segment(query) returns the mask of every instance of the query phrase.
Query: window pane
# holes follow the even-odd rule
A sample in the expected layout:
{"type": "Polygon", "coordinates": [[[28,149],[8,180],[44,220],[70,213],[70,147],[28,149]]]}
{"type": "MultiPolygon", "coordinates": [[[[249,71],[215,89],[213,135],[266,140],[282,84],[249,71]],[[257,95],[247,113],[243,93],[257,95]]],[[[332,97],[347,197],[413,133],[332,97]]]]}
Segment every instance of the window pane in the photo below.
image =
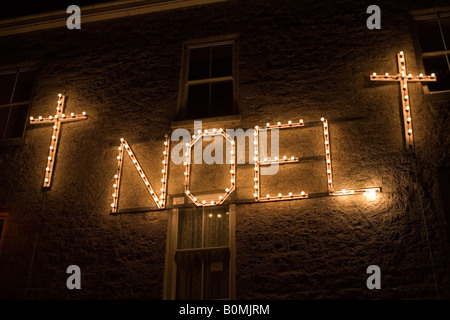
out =
{"type": "Polygon", "coordinates": [[[176,295],[176,299],[198,300],[201,299],[202,273],[202,252],[177,252],[175,256],[175,261],[177,266],[176,295]]]}
{"type": "Polygon", "coordinates": [[[439,27],[437,18],[433,19],[419,20],[418,19],[417,24],[418,33],[422,51],[423,52],[441,51],[445,49],[444,48],[442,39],[439,27]]]}
{"type": "Polygon", "coordinates": [[[0,105],[6,104],[10,103],[10,101],[15,80],[16,76],[16,72],[15,74],[0,75],[0,105]]]}
{"type": "Polygon", "coordinates": [[[204,247],[229,246],[229,218],[228,207],[205,207],[205,219],[204,242],[204,247]]]}
{"type": "Polygon", "coordinates": [[[179,249],[202,248],[202,233],[203,215],[202,208],[187,208],[185,209],[180,209],[178,217],[178,235],[177,248],[179,249]]]}
{"type": "Polygon", "coordinates": [[[208,251],[204,253],[204,286],[203,299],[220,299],[229,298],[229,265],[230,253],[229,249],[220,249],[208,251]]]}
{"type": "Polygon", "coordinates": [[[430,91],[437,91],[450,90],[450,74],[448,65],[445,56],[438,56],[440,57],[424,58],[424,65],[426,74],[436,73],[436,82],[429,82],[428,87],[430,91]]]}
{"type": "Polygon", "coordinates": [[[440,18],[440,22],[442,30],[444,37],[447,50],[450,50],[450,16],[448,17],[440,18]]]}
{"type": "Polygon", "coordinates": [[[22,137],[28,111],[28,104],[22,105],[12,107],[10,117],[8,122],[6,131],[5,138],[15,138],[22,137]]]}
{"type": "Polygon", "coordinates": [[[0,139],[3,139],[6,128],[10,107],[0,107],[0,139]]]}
{"type": "Polygon", "coordinates": [[[211,83],[211,116],[220,116],[229,115],[233,114],[233,81],[226,81],[228,82],[211,83]]]}
{"type": "Polygon", "coordinates": [[[35,76],[35,71],[29,71],[27,72],[20,72],[16,87],[14,91],[13,103],[14,102],[26,101],[30,100],[31,96],[32,88],[34,82],[35,76]]]}
{"type": "Polygon", "coordinates": [[[229,45],[213,46],[212,49],[212,58],[211,77],[232,76],[232,46],[230,43],[229,45]]]}
{"type": "Polygon", "coordinates": [[[189,80],[206,79],[210,77],[210,47],[206,47],[204,48],[190,49],[189,73],[188,81],[189,80]]]}
{"type": "Polygon", "coordinates": [[[203,84],[199,85],[192,85],[188,87],[187,117],[189,119],[196,119],[210,116],[209,111],[209,96],[210,84],[203,84]]]}

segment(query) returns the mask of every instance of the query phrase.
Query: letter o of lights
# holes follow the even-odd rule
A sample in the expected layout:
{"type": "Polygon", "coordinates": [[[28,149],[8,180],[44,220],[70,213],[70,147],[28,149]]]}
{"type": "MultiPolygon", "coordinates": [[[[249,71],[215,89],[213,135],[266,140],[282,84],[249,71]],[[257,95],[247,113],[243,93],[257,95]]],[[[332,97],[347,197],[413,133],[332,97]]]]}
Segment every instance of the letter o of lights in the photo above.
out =
{"type": "Polygon", "coordinates": [[[236,159],[235,144],[233,139],[227,134],[221,130],[215,131],[217,130],[206,130],[200,134],[193,139],[190,144],[187,148],[185,155],[185,194],[198,206],[213,206],[222,204],[230,195],[234,191],[236,182],[236,159]],[[192,148],[197,142],[200,139],[204,136],[219,136],[219,135],[223,136],[231,145],[231,149],[230,156],[231,154],[230,165],[230,187],[224,190],[224,194],[220,195],[218,199],[206,201],[207,200],[202,200],[195,196],[190,190],[190,180],[191,170],[190,163],[192,148]]]}

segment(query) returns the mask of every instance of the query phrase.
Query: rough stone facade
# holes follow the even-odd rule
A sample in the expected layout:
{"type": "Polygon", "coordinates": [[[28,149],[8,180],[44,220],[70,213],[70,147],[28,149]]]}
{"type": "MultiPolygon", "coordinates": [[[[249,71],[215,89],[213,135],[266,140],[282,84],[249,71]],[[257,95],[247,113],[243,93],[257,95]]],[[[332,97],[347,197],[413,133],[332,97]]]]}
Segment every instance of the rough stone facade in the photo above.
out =
{"type": "MultiPolygon", "coordinates": [[[[177,110],[182,43],[187,40],[230,34],[239,34],[239,129],[301,118],[307,121],[317,121],[323,116],[329,118],[335,189],[380,186],[382,190],[372,202],[361,195],[265,203],[246,202],[236,206],[236,299],[383,299],[450,298],[449,242],[438,174],[440,168],[450,167],[449,140],[446,122],[449,118],[449,95],[425,95],[420,84],[409,84],[415,130],[416,153],[408,152],[404,148],[398,84],[370,82],[369,74],[397,71],[396,52],[405,51],[409,72],[419,73],[413,28],[408,11],[443,6],[446,1],[394,1],[380,4],[382,15],[382,30],[367,30],[366,23],[368,2],[332,1],[247,1],[241,0],[86,24],[80,30],[54,29],[0,38],[0,67],[4,69],[36,62],[39,71],[29,115],[48,115],[54,113],[57,94],[61,92],[68,96],[67,111],[88,112],[89,120],[63,125],[57,163],[51,189],[44,193],[42,183],[51,131],[50,127],[27,126],[24,144],[0,148],[0,207],[9,212],[0,262],[0,298],[10,299],[161,299],[163,295],[166,247],[168,232],[168,210],[110,215],[110,207],[119,138],[124,137],[131,143],[149,177],[160,177],[160,158],[164,133],[169,135],[177,110]],[[82,290],[68,290],[66,268],[73,264],[80,266],[82,273],[82,290]],[[380,266],[382,273],[382,290],[368,290],[366,268],[373,264],[380,266]]],[[[277,193],[277,189],[327,191],[319,175],[325,164],[319,162],[283,168],[265,184],[268,192],[277,193]]],[[[130,164],[126,164],[121,206],[130,208],[149,207],[152,203],[130,164]]],[[[299,136],[285,137],[302,140],[285,146],[286,155],[310,156],[323,154],[322,142],[313,132],[299,132],[299,136]]],[[[236,201],[252,199],[251,166],[238,166],[236,201]]],[[[168,194],[183,194],[182,168],[171,165],[168,194]]],[[[203,179],[205,190],[217,190],[217,180],[203,179]]]]}

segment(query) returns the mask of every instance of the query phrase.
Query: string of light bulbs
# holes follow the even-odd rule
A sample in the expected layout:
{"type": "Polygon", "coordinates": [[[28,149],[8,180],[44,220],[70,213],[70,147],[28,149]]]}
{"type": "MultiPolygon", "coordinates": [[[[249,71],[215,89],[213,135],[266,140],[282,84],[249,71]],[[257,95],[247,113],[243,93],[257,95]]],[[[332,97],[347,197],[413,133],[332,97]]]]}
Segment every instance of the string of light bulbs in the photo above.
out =
{"type": "Polygon", "coordinates": [[[40,116],[38,118],[30,117],[29,122],[30,125],[40,125],[53,124],[53,128],[50,146],[49,147],[49,154],[48,154],[43,185],[44,188],[48,188],[51,186],[52,178],[56,160],[58,146],[60,138],[60,134],[61,124],[67,122],[71,122],[83,120],[87,120],[87,116],[84,110],[81,115],[77,115],[73,113],[67,116],[64,112],[65,104],[65,96],[60,93],[58,96],[56,111],[56,114],[47,118],[40,116]]]}
{"type": "Polygon", "coordinates": [[[133,163],[139,175],[151,197],[155,203],[158,209],[164,209],[166,205],[167,193],[167,184],[170,143],[169,135],[165,135],[164,147],[162,164],[163,164],[161,184],[160,195],[158,196],[138,160],[129,143],[123,138],[120,139],[119,154],[117,157],[117,170],[114,176],[115,182],[113,186],[114,191],[112,195],[114,201],[111,203],[112,213],[117,213],[119,210],[119,199],[124,157],[124,153],[126,152],[133,163]]]}
{"type": "Polygon", "coordinates": [[[235,189],[236,181],[236,162],[235,141],[228,134],[224,132],[222,128],[218,129],[213,128],[209,130],[205,129],[204,131],[198,130],[196,134],[193,135],[190,143],[186,143],[185,160],[184,162],[185,170],[184,174],[185,178],[185,195],[197,206],[213,206],[222,204],[232,193],[235,189]],[[190,186],[192,149],[198,141],[202,141],[202,137],[212,137],[215,136],[223,136],[231,146],[230,155],[230,186],[225,189],[223,194],[219,195],[217,199],[211,200],[202,199],[200,196],[196,196],[191,190],[190,186]]]}
{"type": "Polygon", "coordinates": [[[402,107],[404,127],[404,134],[406,143],[409,149],[414,149],[414,141],[412,121],[412,113],[408,85],[409,82],[436,82],[436,77],[434,73],[430,75],[425,75],[421,73],[417,75],[408,74],[406,68],[406,60],[404,52],[400,51],[397,55],[397,64],[399,73],[393,75],[386,73],[383,75],[378,75],[374,72],[370,77],[370,80],[375,81],[394,81],[399,82],[402,99],[402,107]]]}

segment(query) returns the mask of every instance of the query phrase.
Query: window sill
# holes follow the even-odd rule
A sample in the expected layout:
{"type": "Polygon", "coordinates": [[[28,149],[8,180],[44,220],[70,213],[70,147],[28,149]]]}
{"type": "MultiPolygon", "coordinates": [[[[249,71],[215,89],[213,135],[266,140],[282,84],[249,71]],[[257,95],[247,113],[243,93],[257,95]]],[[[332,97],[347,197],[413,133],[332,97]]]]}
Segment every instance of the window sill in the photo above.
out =
{"type": "Polygon", "coordinates": [[[435,92],[431,92],[427,90],[424,94],[424,101],[427,102],[435,102],[446,101],[450,101],[450,90],[441,91],[435,92]]]}
{"type": "Polygon", "coordinates": [[[234,128],[240,124],[241,119],[241,115],[229,115],[231,116],[214,117],[210,118],[196,119],[189,120],[175,121],[171,123],[171,129],[177,129],[181,128],[188,129],[194,129],[194,121],[202,121],[202,129],[217,128],[221,127],[226,128],[234,128]]]}
{"type": "Polygon", "coordinates": [[[20,146],[25,145],[25,138],[10,138],[8,139],[0,140],[0,148],[3,147],[16,146],[20,146]]]}

